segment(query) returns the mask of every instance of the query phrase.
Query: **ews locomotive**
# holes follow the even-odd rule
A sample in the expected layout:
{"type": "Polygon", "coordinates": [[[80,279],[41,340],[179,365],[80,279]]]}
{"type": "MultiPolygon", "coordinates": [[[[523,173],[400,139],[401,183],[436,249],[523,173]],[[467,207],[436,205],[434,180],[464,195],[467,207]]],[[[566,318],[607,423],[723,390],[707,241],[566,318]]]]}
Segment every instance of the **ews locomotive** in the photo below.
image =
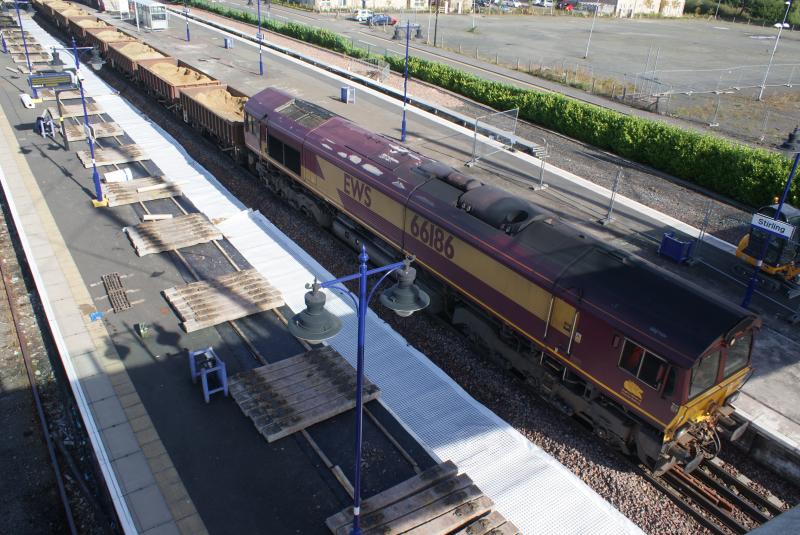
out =
{"type": "Polygon", "coordinates": [[[320,107],[271,87],[251,97],[245,107],[244,131],[250,161],[269,188],[351,244],[368,243],[371,258],[388,260],[412,253],[425,269],[433,308],[478,343],[489,357],[499,358],[563,410],[589,424],[597,434],[659,472],[679,462],[691,471],[705,455],[719,450],[718,430],[738,436],[729,404],[751,372],[750,364],[754,335],[761,323],[758,317],[656,267],[590,237],[541,208],[368,131],[320,107]]]}

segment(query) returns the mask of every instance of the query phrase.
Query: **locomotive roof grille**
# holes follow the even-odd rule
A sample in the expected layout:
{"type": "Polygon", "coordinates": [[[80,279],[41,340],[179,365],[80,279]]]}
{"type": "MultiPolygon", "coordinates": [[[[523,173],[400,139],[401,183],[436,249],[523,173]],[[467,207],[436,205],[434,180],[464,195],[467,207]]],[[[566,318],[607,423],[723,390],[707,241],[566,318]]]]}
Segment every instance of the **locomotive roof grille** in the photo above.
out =
{"type": "Polygon", "coordinates": [[[288,118],[309,129],[313,129],[322,124],[329,119],[336,115],[321,107],[306,101],[297,99],[293,99],[275,110],[275,111],[288,118]]]}

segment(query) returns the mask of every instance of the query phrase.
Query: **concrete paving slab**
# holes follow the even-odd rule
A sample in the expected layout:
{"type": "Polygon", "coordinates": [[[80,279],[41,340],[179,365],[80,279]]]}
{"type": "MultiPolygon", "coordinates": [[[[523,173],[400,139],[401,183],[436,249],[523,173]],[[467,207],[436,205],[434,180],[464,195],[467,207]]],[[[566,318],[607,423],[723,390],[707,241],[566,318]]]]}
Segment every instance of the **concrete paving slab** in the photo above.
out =
{"type": "Polygon", "coordinates": [[[88,399],[92,403],[107,399],[115,395],[113,388],[109,379],[104,373],[81,379],[81,384],[88,399]]]}
{"type": "Polygon", "coordinates": [[[92,402],[91,407],[94,416],[99,429],[103,430],[123,423],[127,423],[127,418],[119,401],[116,397],[109,397],[93,403],[92,402]]]}
{"type": "Polygon", "coordinates": [[[154,484],[155,480],[149,469],[148,461],[140,450],[134,453],[116,460],[112,464],[116,474],[124,493],[127,494],[154,484]]]}
{"type": "MultiPolygon", "coordinates": [[[[68,336],[82,333],[86,333],[86,326],[80,314],[78,314],[76,309],[68,306],[64,307],[59,306],[56,310],[55,316],[61,332],[62,336],[68,336]]],[[[71,289],[67,286],[67,290],[71,293],[71,289]]]]}
{"type": "Polygon", "coordinates": [[[166,523],[172,521],[171,514],[157,485],[153,484],[130,493],[126,497],[131,503],[135,521],[140,531],[145,531],[166,523]]]}
{"type": "Polygon", "coordinates": [[[142,533],[142,535],[182,535],[176,523],[174,522],[169,522],[150,529],[142,533]]]}
{"type": "Polygon", "coordinates": [[[101,372],[101,366],[98,361],[98,357],[96,351],[91,351],[71,357],[72,364],[78,376],[82,378],[93,376],[101,372]]]}
{"type": "Polygon", "coordinates": [[[79,355],[95,351],[95,345],[89,335],[84,332],[63,337],[70,355],[78,354],[79,355]]]}
{"type": "Polygon", "coordinates": [[[140,446],[129,424],[127,422],[101,431],[104,443],[108,451],[109,457],[112,461],[131,454],[140,449],[140,446]]]}

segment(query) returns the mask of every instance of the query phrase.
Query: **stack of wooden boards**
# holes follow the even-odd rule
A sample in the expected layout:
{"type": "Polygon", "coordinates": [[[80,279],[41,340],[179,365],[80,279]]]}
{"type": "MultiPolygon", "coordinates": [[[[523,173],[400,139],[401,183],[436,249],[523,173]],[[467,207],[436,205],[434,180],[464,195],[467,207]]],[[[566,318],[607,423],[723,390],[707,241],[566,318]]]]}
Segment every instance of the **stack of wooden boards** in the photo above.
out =
{"type": "Polygon", "coordinates": [[[216,278],[194,282],[178,287],[168,288],[162,292],[182,321],[182,326],[186,332],[190,332],[247,316],[256,313],[283,306],[284,302],[281,294],[254,268],[224,275],[216,278]]]}
{"type": "MultiPolygon", "coordinates": [[[[498,512],[493,510],[493,503],[471,480],[466,474],[458,474],[458,470],[454,463],[447,461],[361,502],[360,526],[364,535],[391,535],[400,534],[431,535],[515,535],[521,532],[498,512]]],[[[353,519],[353,509],[350,507],[326,519],[326,524],[334,535],[349,535],[353,519]]]]}
{"type": "MultiPolygon", "coordinates": [[[[229,387],[231,394],[246,416],[252,419],[259,432],[270,442],[274,441],[347,411],[355,407],[356,379],[355,369],[337,352],[329,346],[313,349],[304,353],[236,375],[230,380],[229,387]]],[[[379,389],[365,378],[363,389],[363,399],[365,403],[379,397],[379,389]]]]}

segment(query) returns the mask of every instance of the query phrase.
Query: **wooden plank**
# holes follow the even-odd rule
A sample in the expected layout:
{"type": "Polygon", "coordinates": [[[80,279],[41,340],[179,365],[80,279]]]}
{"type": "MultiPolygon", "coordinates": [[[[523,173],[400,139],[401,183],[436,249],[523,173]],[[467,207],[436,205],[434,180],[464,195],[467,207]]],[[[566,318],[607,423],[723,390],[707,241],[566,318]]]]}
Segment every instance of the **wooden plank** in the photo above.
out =
{"type": "MultiPolygon", "coordinates": [[[[41,89],[37,90],[39,97],[42,101],[52,101],[56,100],[56,94],[54,90],[50,89],[41,89]]],[[[80,98],[80,92],[76,90],[68,90],[59,92],[59,99],[64,100],[76,99],[80,98]]]]}
{"type": "Polygon", "coordinates": [[[475,520],[468,525],[453,534],[454,535],[486,535],[490,533],[493,535],[497,532],[493,531],[504,525],[508,525],[512,529],[516,529],[513,524],[509,523],[502,514],[496,511],[492,511],[487,515],[475,520]]]}
{"type": "MultiPolygon", "coordinates": [[[[363,516],[397,502],[409,495],[417,493],[445,479],[455,477],[459,470],[452,461],[448,461],[441,463],[378,494],[362,501],[361,508],[363,516]]],[[[335,533],[340,527],[351,524],[353,519],[352,506],[331,516],[326,520],[326,524],[331,531],[335,533]]]]}
{"type": "Polygon", "coordinates": [[[260,284],[258,288],[254,287],[252,291],[240,293],[234,296],[229,294],[217,296],[214,301],[206,299],[199,301],[194,300],[187,305],[192,311],[195,319],[199,320],[228,311],[234,311],[241,309],[257,308],[267,301],[278,299],[281,297],[280,291],[272,287],[266,287],[260,284]]]}
{"type": "Polygon", "coordinates": [[[229,290],[235,286],[235,296],[251,295],[262,293],[266,290],[275,290],[258,274],[249,279],[245,279],[237,283],[229,283],[222,287],[212,286],[211,285],[179,290],[169,296],[179,306],[190,306],[194,308],[201,308],[204,303],[214,304],[220,295],[220,290],[229,290]]]}
{"type": "MultiPolygon", "coordinates": [[[[90,124],[94,139],[112,137],[122,136],[124,133],[123,129],[115,122],[100,123],[90,124]]],[[[78,125],[65,125],[64,128],[66,135],[67,141],[78,141],[86,139],[85,131],[83,123],[78,125]]]]}
{"type": "Polygon", "coordinates": [[[260,304],[253,309],[242,309],[236,313],[228,312],[224,315],[218,316],[208,320],[202,321],[197,321],[191,320],[183,322],[182,326],[187,333],[210,327],[229,321],[233,321],[256,313],[278,308],[284,305],[284,299],[281,297],[260,304]]]}
{"type": "Polygon", "coordinates": [[[425,523],[417,525],[415,528],[402,531],[385,531],[385,525],[380,533],[387,535],[394,533],[404,533],[407,535],[446,535],[450,533],[454,530],[490,511],[494,503],[487,496],[479,496],[425,523]]]}
{"type": "MultiPolygon", "coordinates": [[[[290,435],[298,431],[347,411],[355,407],[355,400],[334,405],[329,405],[305,412],[297,423],[287,425],[282,421],[276,422],[268,428],[258,429],[270,443],[290,435]]],[[[379,391],[377,391],[369,395],[365,394],[362,401],[366,403],[379,397],[379,391]]]]}
{"type": "MultiPolygon", "coordinates": [[[[103,166],[127,163],[137,161],[146,160],[150,157],[144,152],[145,151],[134,144],[116,147],[104,148],[95,148],[95,159],[97,166],[103,166]]],[[[91,156],[88,151],[77,151],[78,157],[86,168],[92,167],[91,156]]]]}
{"type": "MultiPolygon", "coordinates": [[[[51,115],[55,118],[59,117],[63,118],[84,117],[83,108],[82,104],[67,104],[59,103],[58,108],[48,108],[51,115]]],[[[104,113],[104,111],[98,103],[90,102],[92,103],[86,103],[86,115],[99,115],[104,113]]]]}
{"type": "Polygon", "coordinates": [[[443,513],[440,506],[444,504],[454,507],[472,499],[478,498],[482,493],[466,474],[462,474],[456,477],[444,480],[435,485],[415,494],[409,495],[404,499],[381,509],[362,516],[361,524],[364,529],[372,529],[389,524],[410,529],[443,513]],[[418,521],[421,517],[422,521],[418,521]]]}
{"type": "Polygon", "coordinates": [[[183,194],[181,188],[159,176],[160,177],[149,177],[123,182],[107,183],[103,185],[105,195],[108,199],[110,207],[125,205],[145,201],[178,196],[183,194]],[[137,193],[138,185],[154,184],[155,183],[165,183],[170,185],[167,188],[155,191],[142,193],[137,193]]]}

